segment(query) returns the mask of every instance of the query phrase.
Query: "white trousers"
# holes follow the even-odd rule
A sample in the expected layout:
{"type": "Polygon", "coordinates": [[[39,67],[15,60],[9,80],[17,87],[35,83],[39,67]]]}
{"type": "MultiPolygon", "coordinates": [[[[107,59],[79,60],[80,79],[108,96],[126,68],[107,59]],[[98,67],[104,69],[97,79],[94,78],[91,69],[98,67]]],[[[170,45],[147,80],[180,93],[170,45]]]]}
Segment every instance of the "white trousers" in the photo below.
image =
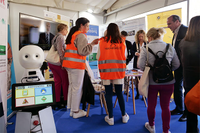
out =
{"type": "Polygon", "coordinates": [[[66,68],[64,69],[66,69],[68,73],[69,85],[68,89],[68,93],[67,108],[70,109],[71,107],[71,111],[75,112],[78,111],[79,111],[80,101],[81,103],[82,91],[83,82],[85,71],[85,70],[76,69],[66,68]]]}

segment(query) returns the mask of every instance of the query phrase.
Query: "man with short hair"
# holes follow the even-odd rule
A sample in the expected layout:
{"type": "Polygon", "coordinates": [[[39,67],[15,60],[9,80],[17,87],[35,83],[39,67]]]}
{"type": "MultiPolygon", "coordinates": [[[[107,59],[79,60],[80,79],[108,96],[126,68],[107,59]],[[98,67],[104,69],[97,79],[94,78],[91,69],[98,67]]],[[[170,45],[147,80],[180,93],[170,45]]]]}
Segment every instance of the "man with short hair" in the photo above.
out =
{"type": "Polygon", "coordinates": [[[49,50],[51,47],[51,42],[54,37],[54,35],[50,32],[51,28],[51,24],[48,22],[46,22],[46,32],[40,33],[39,37],[39,41],[38,44],[49,44],[49,46],[48,47],[44,47],[43,51],[44,50],[49,50]]]}
{"type": "MultiPolygon", "coordinates": [[[[121,31],[121,36],[125,41],[127,51],[126,64],[127,65],[128,65],[130,61],[131,61],[133,57],[133,53],[131,51],[132,47],[132,43],[130,41],[126,40],[126,38],[128,35],[129,34],[125,31],[121,31]]],[[[124,79],[124,83],[125,82],[129,81],[128,80],[126,76],[124,79]]],[[[124,94],[127,94],[126,90],[124,92],[124,94]]],[[[125,83],[125,87],[126,89],[126,85],[128,84],[125,83]]],[[[130,98],[130,93],[129,96],[130,98]]]]}
{"type": "MultiPolygon", "coordinates": [[[[180,117],[179,121],[186,121],[187,119],[187,111],[186,107],[184,112],[184,99],[182,83],[183,81],[183,73],[182,66],[180,63],[180,67],[174,71],[175,80],[176,80],[174,84],[174,99],[176,106],[177,107],[173,110],[169,112],[171,112],[171,115],[184,114],[180,117]]],[[[174,34],[172,41],[172,44],[175,49],[179,59],[180,61],[179,45],[180,41],[184,38],[187,31],[187,27],[182,24],[181,25],[181,20],[179,16],[175,15],[170,15],[172,16],[168,17],[167,21],[168,29],[169,27],[174,34]]]]}
{"type": "Polygon", "coordinates": [[[126,64],[127,66],[133,57],[133,55],[131,51],[132,45],[132,43],[130,41],[126,40],[126,38],[128,35],[129,34],[125,31],[121,31],[121,37],[125,39],[126,49],[127,47],[127,53],[126,64]]]}

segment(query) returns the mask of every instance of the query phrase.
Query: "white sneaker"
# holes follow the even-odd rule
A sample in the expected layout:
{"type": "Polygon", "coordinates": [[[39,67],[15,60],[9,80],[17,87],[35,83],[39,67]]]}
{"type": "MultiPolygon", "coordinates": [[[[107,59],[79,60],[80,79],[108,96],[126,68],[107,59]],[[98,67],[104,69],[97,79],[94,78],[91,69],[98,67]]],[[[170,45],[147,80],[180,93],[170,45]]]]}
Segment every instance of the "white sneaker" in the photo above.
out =
{"type": "Polygon", "coordinates": [[[110,125],[114,125],[114,116],[113,118],[109,118],[109,116],[105,116],[105,121],[110,125]]]}
{"type": "Polygon", "coordinates": [[[129,115],[127,113],[123,116],[122,117],[122,121],[123,123],[127,123],[129,119],[129,115]]]}
{"type": "Polygon", "coordinates": [[[74,119],[86,116],[87,112],[83,110],[79,110],[79,112],[77,113],[73,113],[73,118],[76,118],[74,119]]]}
{"type": "Polygon", "coordinates": [[[148,121],[147,123],[146,121],[145,126],[147,130],[149,130],[150,133],[155,133],[155,124],[154,126],[150,126],[148,121]]]}

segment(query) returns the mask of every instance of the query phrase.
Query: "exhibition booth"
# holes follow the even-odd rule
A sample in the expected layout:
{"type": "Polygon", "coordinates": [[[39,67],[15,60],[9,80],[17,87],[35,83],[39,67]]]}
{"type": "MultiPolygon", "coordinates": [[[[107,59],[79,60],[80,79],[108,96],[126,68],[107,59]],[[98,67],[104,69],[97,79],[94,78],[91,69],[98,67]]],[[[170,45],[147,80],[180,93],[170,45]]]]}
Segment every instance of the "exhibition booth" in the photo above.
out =
{"type": "MultiPolygon", "coordinates": [[[[77,19],[81,17],[86,17],[90,22],[90,26],[87,35],[88,42],[91,43],[94,39],[103,37],[109,23],[116,23],[121,31],[125,30],[128,34],[127,38],[132,44],[135,40],[135,35],[137,31],[142,29],[146,32],[152,27],[164,27],[166,31],[163,40],[168,43],[172,43],[173,33],[167,27],[167,18],[173,14],[180,16],[183,24],[188,25],[190,19],[194,16],[199,15],[200,9],[196,9],[195,1],[200,3],[198,0],[143,0],[126,4],[120,7],[112,7],[117,9],[109,12],[112,8],[107,7],[107,9],[100,13],[90,13],[84,10],[90,7],[95,8],[100,10],[98,5],[95,6],[89,3],[81,3],[69,1],[62,1],[55,3],[47,0],[42,2],[32,1],[34,3],[29,3],[26,1],[4,0],[0,0],[1,23],[0,40],[0,99],[0,133],[13,132],[19,133],[22,132],[42,132],[46,133],[65,132],[148,132],[140,125],[147,119],[145,102],[141,100],[135,101],[133,80],[130,85],[132,89],[125,97],[127,100],[126,105],[128,114],[130,114],[130,119],[129,124],[123,125],[116,123],[117,127],[109,127],[105,124],[103,119],[107,112],[105,105],[105,99],[101,89],[102,86],[96,86],[100,90],[95,97],[95,105],[87,105],[89,117],[77,119],[73,119],[69,117],[70,112],[66,109],[52,110],[51,105],[55,105],[55,85],[53,79],[53,74],[49,67],[45,59],[51,46],[50,42],[57,33],[57,26],[61,23],[66,24],[69,30],[74,26],[77,19]],[[51,35],[47,44],[43,34],[48,30],[51,35]],[[77,6],[76,9],[73,10],[73,6],[77,6]],[[50,24],[50,30],[46,27],[50,24]],[[37,59],[32,58],[35,54],[37,59]],[[80,11],[76,11],[78,7],[80,11]],[[27,56],[32,57],[27,59],[27,56]],[[132,95],[130,98],[129,93],[132,95]]],[[[98,85],[99,81],[98,61],[96,57],[99,45],[95,45],[91,54],[86,57],[91,71],[93,75],[94,83],[98,85]]],[[[179,123],[171,126],[174,131],[185,132],[185,123],[179,123]]],[[[157,123],[158,131],[162,132],[162,127],[161,116],[155,118],[161,123],[157,123]]],[[[133,59],[126,68],[129,70],[133,69],[133,59]]],[[[119,116],[115,118],[121,120],[121,113],[115,112],[119,116]]],[[[172,117],[172,123],[175,123],[178,117],[172,117]]],[[[161,115],[161,109],[157,110],[161,115]]],[[[116,2],[111,0],[112,5],[116,2]]],[[[131,76],[134,80],[136,76],[131,76]]],[[[170,105],[171,109],[175,105],[170,105]]],[[[112,98],[117,101],[115,96],[112,98]]],[[[119,106],[115,103],[117,109],[119,106]]],[[[109,0],[107,4],[110,5],[109,0]]],[[[141,76],[139,72],[137,74],[141,76]]]]}

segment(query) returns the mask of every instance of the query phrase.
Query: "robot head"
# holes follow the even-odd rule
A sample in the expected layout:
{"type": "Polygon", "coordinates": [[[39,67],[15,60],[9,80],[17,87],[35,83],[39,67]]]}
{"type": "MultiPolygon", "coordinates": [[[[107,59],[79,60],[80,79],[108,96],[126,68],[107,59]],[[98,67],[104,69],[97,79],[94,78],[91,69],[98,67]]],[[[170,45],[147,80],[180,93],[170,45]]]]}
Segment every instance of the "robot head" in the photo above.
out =
{"type": "Polygon", "coordinates": [[[44,54],[43,50],[39,47],[34,45],[28,45],[23,47],[22,47],[19,52],[19,60],[21,65],[26,69],[38,69],[42,66],[44,59],[44,54]]]}

